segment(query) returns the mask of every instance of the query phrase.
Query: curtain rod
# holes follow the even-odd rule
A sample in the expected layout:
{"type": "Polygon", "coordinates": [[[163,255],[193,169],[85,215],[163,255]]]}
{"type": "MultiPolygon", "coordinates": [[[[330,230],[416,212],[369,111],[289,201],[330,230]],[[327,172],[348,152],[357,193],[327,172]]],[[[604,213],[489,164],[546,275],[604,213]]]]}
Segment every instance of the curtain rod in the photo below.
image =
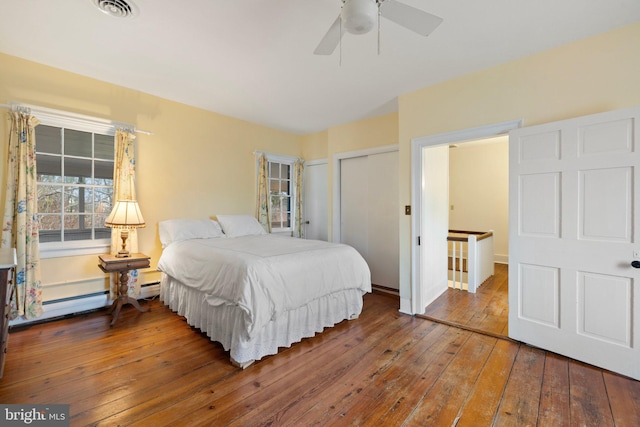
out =
{"type": "Polygon", "coordinates": [[[304,158],[287,155],[278,154],[259,150],[255,150],[252,154],[256,156],[263,155],[264,155],[268,158],[271,157],[272,159],[281,160],[296,160],[304,162],[306,160],[302,159],[304,158]]]}
{"type": "MultiPolygon", "coordinates": [[[[118,129],[122,129],[131,132],[131,131],[147,135],[153,135],[153,133],[149,131],[138,129],[128,124],[108,121],[114,128],[118,129]]],[[[32,110],[32,107],[19,104],[20,103],[12,103],[8,104],[0,104],[0,108],[6,108],[16,112],[20,112],[28,114],[31,114],[32,110]]],[[[39,109],[41,107],[35,107],[35,109],[39,109]]],[[[37,111],[35,114],[37,115],[37,111]]]]}

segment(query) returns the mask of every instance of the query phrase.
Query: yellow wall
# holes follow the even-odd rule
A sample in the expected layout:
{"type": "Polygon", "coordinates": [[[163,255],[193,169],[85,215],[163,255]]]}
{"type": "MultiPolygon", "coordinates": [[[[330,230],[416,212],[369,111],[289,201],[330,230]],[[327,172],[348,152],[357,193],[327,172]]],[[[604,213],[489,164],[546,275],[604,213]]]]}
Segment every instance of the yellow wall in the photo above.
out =
{"type": "Polygon", "coordinates": [[[508,136],[501,136],[485,140],[459,144],[454,148],[449,150],[449,229],[477,231],[484,231],[493,230],[494,239],[494,258],[496,262],[507,262],[508,258],[508,173],[509,169],[508,142],[508,136]]]}
{"type": "MultiPolygon", "coordinates": [[[[411,139],[424,136],[460,130],[516,119],[523,119],[526,126],[632,106],[640,104],[640,22],[618,29],[465,76],[403,95],[399,99],[399,127],[400,161],[399,191],[400,205],[411,204],[411,139]]],[[[411,274],[411,223],[409,217],[400,216],[400,292],[402,298],[410,298],[411,274]]]]}
{"type": "MultiPolygon", "coordinates": [[[[137,141],[137,197],[148,227],[139,230],[139,250],[152,257],[152,268],[142,273],[142,283],[158,280],[159,276],[154,270],[161,251],[157,229],[158,221],[178,217],[206,218],[219,213],[255,213],[255,164],[254,149],[298,157],[302,156],[302,137],[213,113],[17,58],[0,54],[0,103],[15,101],[134,124],[140,129],[152,131],[152,136],[138,134],[137,141]]],[[[43,297],[45,301],[76,295],[102,291],[106,288],[104,276],[97,268],[97,257],[93,255],[42,260],[43,297]]],[[[5,186],[6,142],[0,159],[0,172],[3,192],[5,186]]],[[[0,131],[6,141],[7,129],[5,118],[0,121],[0,131]]]]}
{"type": "Polygon", "coordinates": [[[302,136],[303,152],[303,158],[307,161],[314,160],[327,159],[328,155],[328,131],[324,131],[302,136]]]}

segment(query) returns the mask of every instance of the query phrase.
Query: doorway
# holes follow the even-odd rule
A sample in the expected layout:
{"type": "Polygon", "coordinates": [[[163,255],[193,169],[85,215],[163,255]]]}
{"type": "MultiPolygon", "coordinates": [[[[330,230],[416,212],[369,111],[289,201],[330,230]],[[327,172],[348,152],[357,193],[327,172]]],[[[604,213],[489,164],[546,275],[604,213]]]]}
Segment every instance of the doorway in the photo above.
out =
{"type": "Polygon", "coordinates": [[[522,122],[518,120],[479,127],[465,130],[412,139],[412,204],[414,211],[412,218],[412,279],[410,301],[401,299],[401,311],[413,314],[424,314],[427,306],[436,300],[441,294],[447,290],[447,268],[425,268],[426,254],[434,254],[445,261],[448,257],[448,249],[440,237],[448,234],[448,221],[441,221],[437,224],[423,221],[425,210],[438,209],[441,215],[444,210],[448,219],[449,205],[448,197],[443,198],[441,191],[429,191],[431,187],[448,187],[448,169],[445,176],[441,171],[434,172],[434,168],[429,167],[428,152],[429,147],[446,147],[446,161],[448,165],[448,146],[451,144],[503,135],[521,126],[522,122]],[[437,238],[423,238],[425,232],[430,233],[437,238]]]}
{"type": "MultiPolygon", "coordinates": [[[[507,135],[449,145],[448,192],[448,225],[450,242],[448,252],[449,288],[427,306],[424,315],[430,319],[497,336],[508,336],[508,224],[509,204],[508,199],[509,143],[507,135]],[[469,244],[461,241],[470,233],[480,236],[491,232],[491,243],[474,246],[473,257],[481,258],[469,264],[469,244]],[[469,280],[482,285],[469,291],[467,284],[469,280]],[[452,232],[450,230],[464,230],[469,233],[452,232]],[[477,283],[477,275],[483,276],[477,283]]],[[[429,151],[435,148],[425,148],[429,151]]]]}

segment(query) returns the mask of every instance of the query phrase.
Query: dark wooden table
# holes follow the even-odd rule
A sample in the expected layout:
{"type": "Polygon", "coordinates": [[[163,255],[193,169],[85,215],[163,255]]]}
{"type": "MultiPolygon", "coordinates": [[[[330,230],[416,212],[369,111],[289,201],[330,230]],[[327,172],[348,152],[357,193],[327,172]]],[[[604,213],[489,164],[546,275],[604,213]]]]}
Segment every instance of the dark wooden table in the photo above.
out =
{"type": "Polygon", "coordinates": [[[110,325],[113,326],[117,319],[123,305],[128,304],[132,305],[141,312],[149,311],[148,307],[142,308],[136,299],[132,298],[128,294],[129,271],[141,268],[148,268],[150,265],[150,257],[141,253],[133,253],[128,257],[117,257],[113,254],[99,255],[100,262],[98,266],[104,273],[120,273],[119,284],[117,291],[117,295],[108,313],[113,313],[113,318],[110,325]]]}

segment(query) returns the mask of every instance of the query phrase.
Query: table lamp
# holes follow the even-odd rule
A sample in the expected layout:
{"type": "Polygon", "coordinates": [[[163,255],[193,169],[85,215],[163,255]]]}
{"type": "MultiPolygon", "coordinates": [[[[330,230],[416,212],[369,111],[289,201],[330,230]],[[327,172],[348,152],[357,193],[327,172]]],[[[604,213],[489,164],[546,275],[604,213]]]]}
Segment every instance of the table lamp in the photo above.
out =
{"type": "Polygon", "coordinates": [[[116,257],[129,257],[130,253],[126,248],[126,241],[129,235],[129,230],[131,229],[142,228],[146,226],[145,222],[141,214],[137,201],[133,200],[117,200],[110,214],[105,222],[105,226],[107,227],[121,230],[122,248],[116,255],[116,257]]]}

